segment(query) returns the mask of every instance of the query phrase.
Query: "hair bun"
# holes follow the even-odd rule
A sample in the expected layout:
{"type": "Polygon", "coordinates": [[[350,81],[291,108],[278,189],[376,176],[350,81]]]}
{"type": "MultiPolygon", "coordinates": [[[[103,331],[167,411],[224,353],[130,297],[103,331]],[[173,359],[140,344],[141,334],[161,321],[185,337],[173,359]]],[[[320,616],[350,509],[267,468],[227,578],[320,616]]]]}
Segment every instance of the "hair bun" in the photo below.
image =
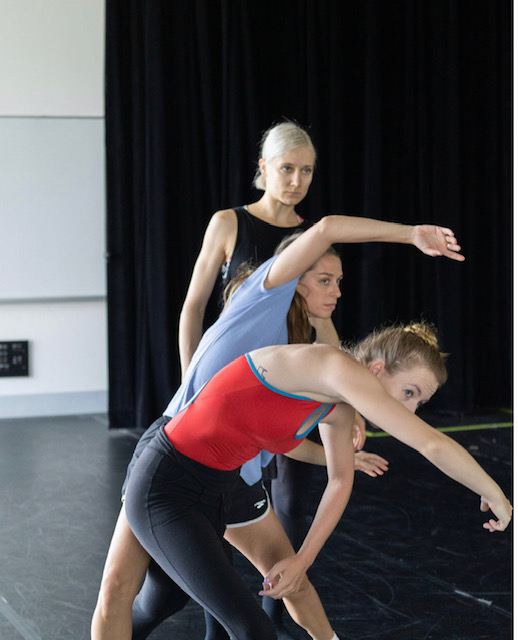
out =
{"type": "Polygon", "coordinates": [[[437,335],[434,326],[427,323],[419,322],[421,323],[413,323],[405,326],[403,329],[406,332],[412,333],[420,338],[429,345],[440,351],[437,335]]]}

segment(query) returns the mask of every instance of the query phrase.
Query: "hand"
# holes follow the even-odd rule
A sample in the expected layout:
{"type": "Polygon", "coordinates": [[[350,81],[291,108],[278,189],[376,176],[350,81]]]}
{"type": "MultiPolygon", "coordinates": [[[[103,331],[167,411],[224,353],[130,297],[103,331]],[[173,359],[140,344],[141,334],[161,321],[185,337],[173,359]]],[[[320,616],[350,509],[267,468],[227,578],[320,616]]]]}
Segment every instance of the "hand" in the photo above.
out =
{"type": "Polygon", "coordinates": [[[481,496],[480,511],[485,512],[490,510],[497,516],[498,520],[491,519],[487,522],[483,524],[483,527],[491,532],[500,531],[504,531],[508,525],[511,519],[513,509],[509,501],[504,496],[500,503],[496,502],[494,503],[481,496]]]}
{"type": "Polygon", "coordinates": [[[448,228],[431,225],[418,225],[414,227],[413,238],[413,244],[425,254],[433,257],[444,256],[457,261],[464,261],[465,257],[459,253],[461,248],[458,244],[453,231],[448,228]]]}
{"type": "Polygon", "coordinates": [[[355,412],[355,415],[353,427],[353,446],[355,451],[360,451],[363,447],[365,443],[366,437],[366,424],[364,418],[357,412],[355,412]]]}
{"type": "Polygon", "coordinates": [[[268,572],[263,581],[263,589],[259,593],[260,596],[268,596],[276,599],[280,599],[298,591],[305,577],[306,568],[301,561],[299,557],[296,555],[280,561],[268,572]]]}
{"type": "Polygon", "coordinates": [[[355,471],[362,471],[373,478],[383,474],[384,472],[388,471],[388,461],[376,454],[363,451],[359,451],[354,455],[355,471]]]}

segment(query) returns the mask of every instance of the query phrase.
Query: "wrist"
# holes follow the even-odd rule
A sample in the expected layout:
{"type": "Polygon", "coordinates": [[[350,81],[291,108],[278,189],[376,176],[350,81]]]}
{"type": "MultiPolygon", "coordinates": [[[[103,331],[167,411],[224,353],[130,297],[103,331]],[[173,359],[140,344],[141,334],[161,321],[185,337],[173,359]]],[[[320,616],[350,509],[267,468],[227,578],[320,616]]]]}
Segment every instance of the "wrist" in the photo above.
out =
{"type": "Polygon", "coordinates": [[[304,543],[299,550],[295,555],[295,557],[301,566],[303,571],[306,572],[311,566],[315,560],[316,555],[312,554],[308,549],[304,549],[304,543]]]}
{"type": "Polygon", "coordinates": [[[408,226],[409,234],[409,240],[408,244],[411,244],[417,247],[417,243],[416,241],[420,225],[410,225],[408,226]]]}

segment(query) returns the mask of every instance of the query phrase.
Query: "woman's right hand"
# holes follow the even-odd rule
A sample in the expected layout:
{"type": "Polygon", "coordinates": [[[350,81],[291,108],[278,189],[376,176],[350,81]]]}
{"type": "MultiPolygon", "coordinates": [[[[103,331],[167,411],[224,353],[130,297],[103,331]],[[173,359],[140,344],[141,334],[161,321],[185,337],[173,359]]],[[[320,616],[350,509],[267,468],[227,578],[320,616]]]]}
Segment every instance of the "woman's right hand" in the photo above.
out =
{"type": "Polygon", "coordinates": [[[507,527],[511,519],[513,507],[511,505],[509,500],[503,495],[500,499],[493,501],[488,500],[483,496],[481,496],[480,511],[485,512],[491,511],[499,520],[491,519],[483,524],[483,527],[491,532],[500,531],[504,531],[507,527]]]}
{"type": "Polygon", "coordinates": [[[298,591],[306,574],[307,566],[297,554],[293,556],[282,560],[276,563],[265,576],[263,582],[263,588],[259,593],[260,596],[268,596],[274,599],[281,599],[289,595],[298,591]]]}

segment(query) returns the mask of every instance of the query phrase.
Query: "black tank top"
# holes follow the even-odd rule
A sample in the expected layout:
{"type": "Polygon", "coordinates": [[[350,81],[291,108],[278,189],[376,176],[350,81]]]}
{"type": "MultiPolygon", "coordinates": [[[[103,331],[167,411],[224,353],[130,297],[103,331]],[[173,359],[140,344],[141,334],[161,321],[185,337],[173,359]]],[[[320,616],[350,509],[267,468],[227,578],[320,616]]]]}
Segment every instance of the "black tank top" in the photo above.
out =
{"type": "Polygon", "coordinates": [[[245,206],[234,208],[237,218],[238,226],[235,247],[230,261],[223,268],[222,272],[223,286],[225,287],[236,274],[240,265],[245,261],[256,267],[272,256],[276,248],[282,239],[299,229],[306,230],[312,226],[311,222],[303,220],[299,225],[292,227],[278,227],[264,221],[250,214],[245,206]]]}

